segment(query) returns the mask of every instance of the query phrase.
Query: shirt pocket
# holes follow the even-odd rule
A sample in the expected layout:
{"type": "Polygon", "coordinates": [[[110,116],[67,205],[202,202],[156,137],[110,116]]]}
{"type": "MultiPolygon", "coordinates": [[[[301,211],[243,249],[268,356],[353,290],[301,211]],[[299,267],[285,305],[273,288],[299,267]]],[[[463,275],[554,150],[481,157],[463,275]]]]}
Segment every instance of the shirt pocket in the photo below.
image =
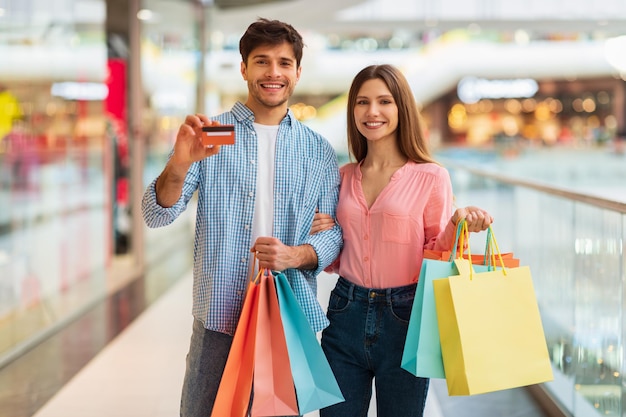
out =
{"type": "Polygon", "coordinates": [[[412,227],[414,227],[411,220],[410,216],[394,214],[386,212],[383,212],[382,221],[382,241],[403,244],[409,244],[411,240],[412,227]]]}
{"type": "Polygon", "coordinates": [[[303,169],[302,176],[304,182],[301,194],[294,197],[301,200],[305,207],[310,207],[318,205],[318,200],[324,176],[323,164],[321,160],[315,159],[305,159],[302,165],[303,169]]]}

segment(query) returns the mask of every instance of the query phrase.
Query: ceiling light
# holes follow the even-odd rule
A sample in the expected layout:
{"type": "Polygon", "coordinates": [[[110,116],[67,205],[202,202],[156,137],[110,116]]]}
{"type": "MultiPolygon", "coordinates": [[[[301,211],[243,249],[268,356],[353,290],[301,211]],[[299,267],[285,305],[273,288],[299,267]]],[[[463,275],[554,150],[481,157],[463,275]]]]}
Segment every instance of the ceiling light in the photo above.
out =
{"type": "Polygon", "coordinates": [[[623,54],[626,49],[626,36],[620,36],[613,38],[607,39],[605,42],[605,56],[608,62],[615,68],[622,73],[626,73],[626,56],[623,54]]]}
{"type": "Polygon", "coordinates": [[[140,20],[144,21],[148,21],[153,19],[154,15],[152,11],[148,9],[142,9],[137,12],[137,18],[140,20]]]}

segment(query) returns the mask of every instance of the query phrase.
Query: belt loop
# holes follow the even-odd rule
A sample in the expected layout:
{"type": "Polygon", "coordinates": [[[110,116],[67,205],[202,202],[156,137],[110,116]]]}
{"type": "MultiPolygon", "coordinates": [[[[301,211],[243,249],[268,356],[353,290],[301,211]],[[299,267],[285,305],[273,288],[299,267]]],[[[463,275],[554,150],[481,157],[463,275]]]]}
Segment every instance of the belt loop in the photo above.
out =
{"type": "Polygon", "coordinates": [[[354,299],[354,294],[355,284],[352,283],[346,280],[349,286],[348,291],[348,295],[347,293],[348,300],[353,301],[354,299]]]}
{"type": "Polygon", "coordinates": [[[392,288],[388,288],[385,290],[386,294],[386,300],[389,305],[393,304],[392,303],[392,288]]]}
{"type": "Polygon", "coordinates": [[[354,299],[354,291],[356,286],[352,283],[346,279],[340,276],[339,279],[343,285],[347,286],[347,298],[351,301],[355,300],[354,299]]]}

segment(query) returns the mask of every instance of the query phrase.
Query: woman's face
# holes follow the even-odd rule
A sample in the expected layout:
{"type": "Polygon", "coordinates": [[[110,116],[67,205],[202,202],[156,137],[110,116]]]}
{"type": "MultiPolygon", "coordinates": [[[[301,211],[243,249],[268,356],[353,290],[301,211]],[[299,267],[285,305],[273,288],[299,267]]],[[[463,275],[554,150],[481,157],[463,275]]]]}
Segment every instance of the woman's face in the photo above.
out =
{"type": "Polygon", "coordinates": [[[382,79],[372,79],[365,82],[360,89],[357,95],[354,107],[354,120],[360,133],[369,141],[377,141],[383,139],[391,139],[395,140],[395,134],[398,124],[398,108],[394,99],[391,93],[382,79]]]}

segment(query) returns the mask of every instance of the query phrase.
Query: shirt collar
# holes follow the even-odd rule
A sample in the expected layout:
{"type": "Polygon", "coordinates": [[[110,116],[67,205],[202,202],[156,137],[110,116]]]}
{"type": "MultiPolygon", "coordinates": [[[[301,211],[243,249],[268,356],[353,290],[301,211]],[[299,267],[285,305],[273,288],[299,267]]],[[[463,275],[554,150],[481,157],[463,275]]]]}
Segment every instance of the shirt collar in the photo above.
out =
{"type": "MultiPolygon", "coordinates": [[[[247,120],[254,123],[255,116],[251,109],[250,109],[241,102],[236,102],[232,108],[232,112],[236,119],[240,122],[247,120]]],[[[296,119],[294,114],[290,108],[288,108],[288,112],[281,122],[281,123],[288,123],[291,127],[296,119]]]]}

